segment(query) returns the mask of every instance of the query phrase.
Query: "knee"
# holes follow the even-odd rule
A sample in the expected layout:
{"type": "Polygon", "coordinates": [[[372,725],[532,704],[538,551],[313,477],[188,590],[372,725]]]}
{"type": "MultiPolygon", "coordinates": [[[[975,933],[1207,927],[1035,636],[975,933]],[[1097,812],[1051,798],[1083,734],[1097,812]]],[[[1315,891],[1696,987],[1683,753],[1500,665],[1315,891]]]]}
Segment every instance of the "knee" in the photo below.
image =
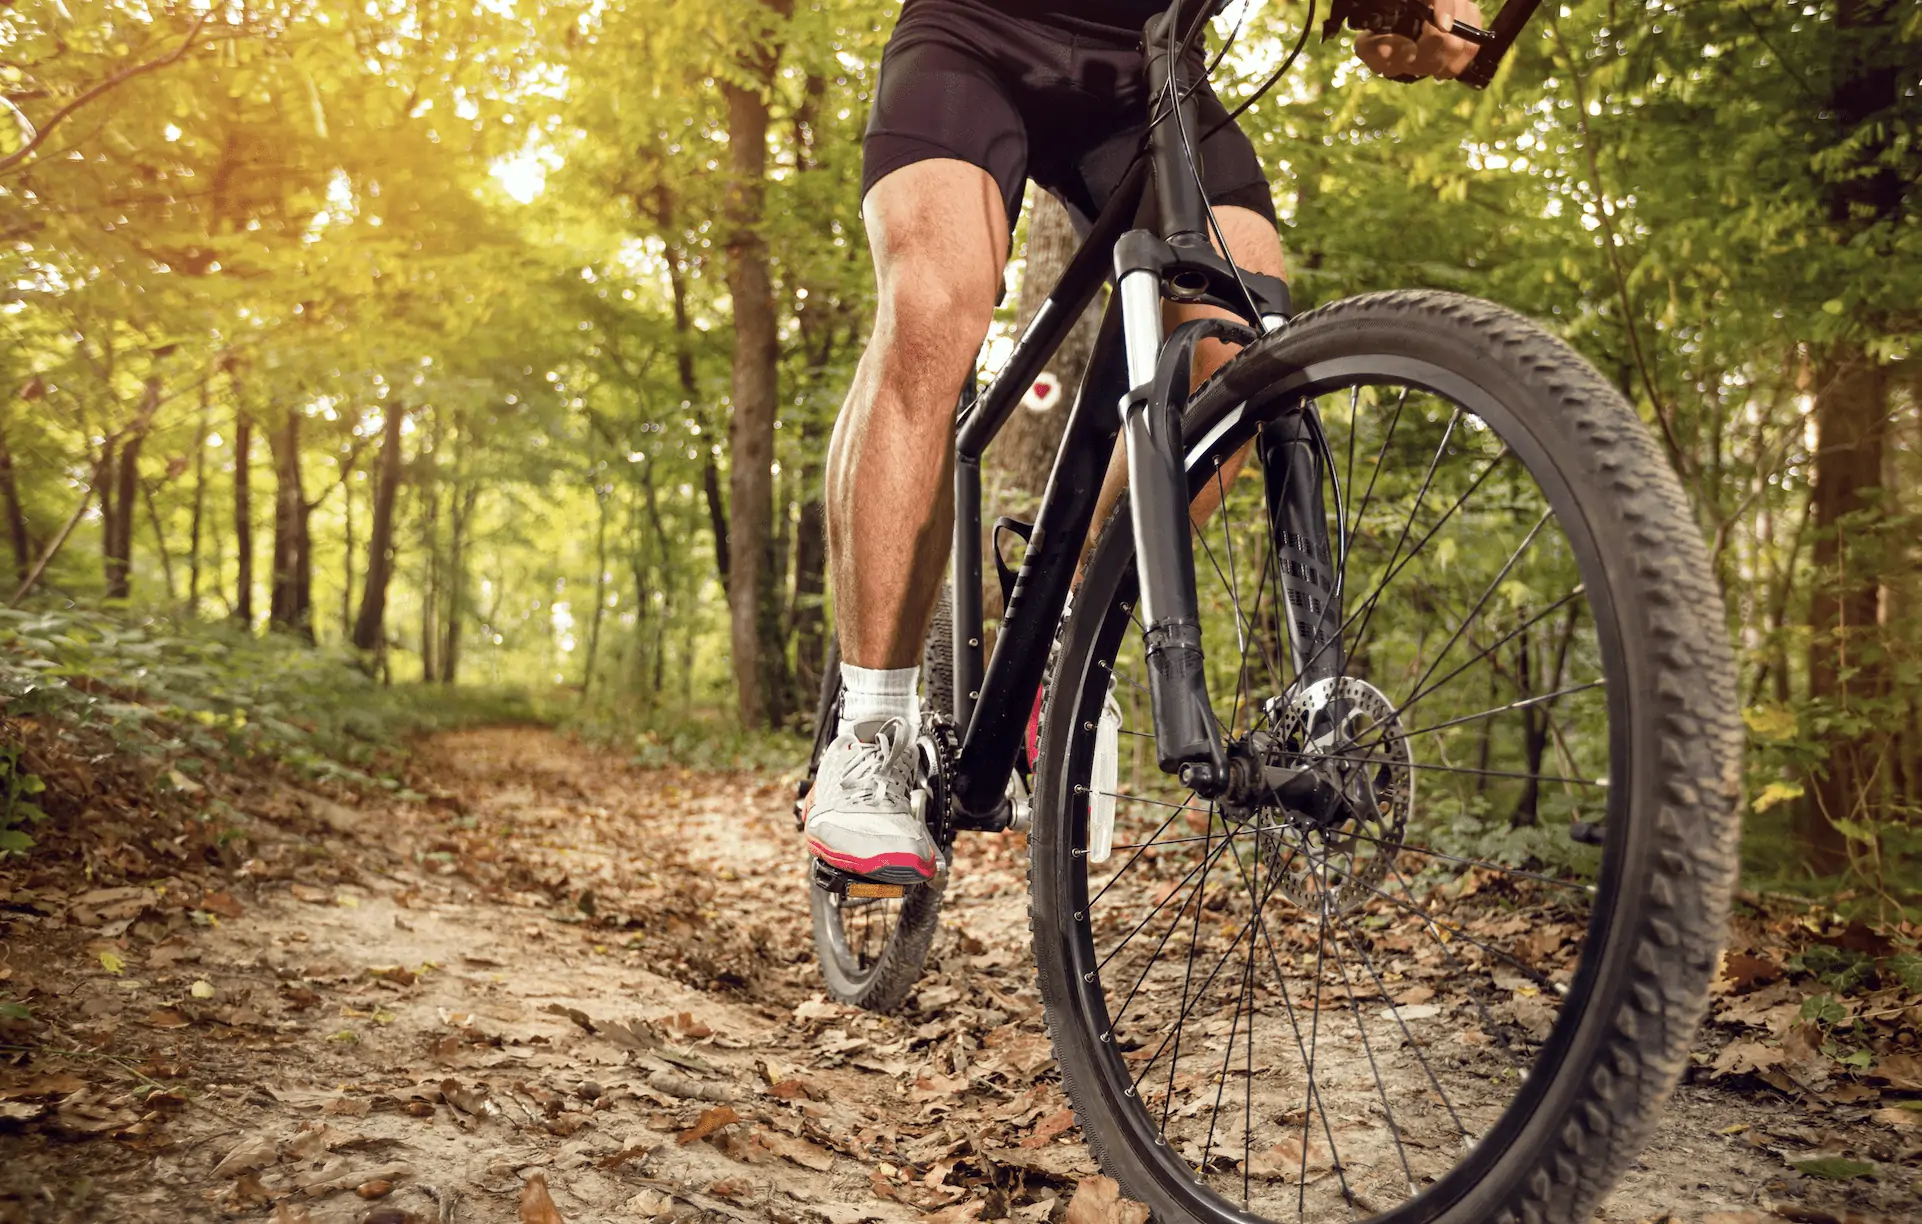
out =
{"type": "Polygon", "coordinates": [[[992,321],[996,287],[992,274],[936,257],[896,258],[880,281],[874,340],[888,364],[898,370],[949,378],[970,368],[992,321]]]}

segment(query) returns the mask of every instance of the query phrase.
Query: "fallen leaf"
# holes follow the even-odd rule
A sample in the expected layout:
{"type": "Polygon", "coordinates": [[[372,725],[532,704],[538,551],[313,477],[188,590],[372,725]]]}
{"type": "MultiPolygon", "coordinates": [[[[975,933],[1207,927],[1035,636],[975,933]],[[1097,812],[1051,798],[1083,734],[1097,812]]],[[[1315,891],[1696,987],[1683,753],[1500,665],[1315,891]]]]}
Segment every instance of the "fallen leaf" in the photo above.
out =
{"type": "Polygon", "coordinates": [[[725,1127],[740,1121],[740,1115],[729,1105],[719,1105],[702,1113],[693,1126],[679,1135],[677,1142],[684,1146],[700,1140],[725,1127]]]}
{"type": "Polygon", "coordinates": [[[518,1219],[521,1224],[567,1224],[554,1203],[547,1187],[545,1175],[539,1171],[534,1171],[527,1179],[520,1198],[518,1219]]]}
{"type": "Polygon", "coordinates": [[[1714,987],[1717,993],[1747,994],[1760,986],[1779,980],[1783,974],[1782,967],[1766,959],[1739,952],[1731,952],[1726,956],[1714,987]]]}
{"type": "Polygon", "coordinates": [[[48,1096],[63,1096],[80,1091],[87,1086],[85,1081],[70,1073],[59,1072],[41,1075],[29,1080],[11,1083],[0,1083],[0,1101],[15,1100],[48,1096]]]}
{"type": "Polygon", "coordinates": [[[265,1134],[256,1134],[244,1138],[230,1150],[215,1167],[213,1171],[215,1177],[234,1177],[268,1167],[280,1159],[279,1145],[265,1134]]]}
{"type": "Polygon", "coordinates": [[[1042,1147],[1075,1125],[1074,1111],[1070,1108],[1061,1110],[1043,1119],[1036,1124],[1033,1135],[1021,1141],[1019,1146],[1032,1149],[1042,1147]]]}
{"type": "Polygon", "coordinates": [[[369,1200],[384,1197],[392,1191],[394,1185],[390,1180],[378,1179],[362,1183],[355,1188],[356,1194],[363,1199],[369,1200]]]}
{"type": "Polygon", "coordinates": [[[1724,1049],[1712,1067],[1712,1075],[1719,1077],[1759,1073],[1779,1066],[1783,1062],[1784,1054],[1780,1049],[1768,1046],[1756,1041],[1735,1041],[1724,1049]]]}
{"type": "Polygon", "coordinates": [[[125,964],[124,959],[115,951],[106,948],[98,953],[99,962],[104,970],[110,974],[117,976],[124,974],[125,964]]]}
{"type": "Polygon", "coordinates": [[[211,983],[204,979],[200,979],[191,984],[190,993],[194,999],[207,1000],[214,998],[215,989],[211,983]]]}
{"type": "Polygon", "coordinates": [[[1886,1081],[1890,1087],[1904,1091],[1922,1091],[1922,1057],[1914,1054],[1893,1054],[1877,1059],[1869,1074],[1873,1077],[1886,1081]]]}
{"type": "Polygon", "coordinates": [[[1064,1217],[1064,1224],[1147,1224],[1150,1213],[1148,1205],[1121,1197],[1118,1182],[1104,1176],[1092,1176],[1081,1179],[1075,1190],[1064,1217]]]}
{"type": "Polygon", "coordinates": [[[197,908],[234,920],[240,919],[244,913],[242,906],[230,893],[219,891],[206,891],[201,898],[197,908]]]}

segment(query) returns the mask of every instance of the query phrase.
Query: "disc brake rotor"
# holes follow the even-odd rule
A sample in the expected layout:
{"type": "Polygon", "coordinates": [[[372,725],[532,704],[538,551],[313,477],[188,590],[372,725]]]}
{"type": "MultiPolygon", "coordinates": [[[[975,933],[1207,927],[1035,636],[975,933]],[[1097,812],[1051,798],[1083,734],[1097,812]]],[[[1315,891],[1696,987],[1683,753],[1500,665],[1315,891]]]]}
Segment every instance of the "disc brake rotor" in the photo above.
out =
{"type": "Polygon", "coordinates": [[[1270,703],[1271,726],[1280,740],[1285,764],[1316,769],[1344,798],[1332,814],[1318,818],[1281,810],[1264,814],[1262,857],[1270,866],[1275,890],[1306,909],[1339,911],[1355,908],[1372,896],[1394,862],[1415,800],[1412,757],[1391,701],[1367,681],[1341,675],[1316,682],[1291,697],[1270,703]]]}

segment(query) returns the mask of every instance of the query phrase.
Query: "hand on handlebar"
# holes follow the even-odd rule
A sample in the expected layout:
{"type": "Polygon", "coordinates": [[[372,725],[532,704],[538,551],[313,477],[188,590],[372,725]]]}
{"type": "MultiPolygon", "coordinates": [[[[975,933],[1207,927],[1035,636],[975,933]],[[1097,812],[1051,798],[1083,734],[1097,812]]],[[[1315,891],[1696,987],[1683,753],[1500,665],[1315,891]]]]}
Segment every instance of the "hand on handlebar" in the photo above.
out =
{"type": "Polygon", "coordinates": [[[1356,37],[1355,52],[1364,64],[1377,74],[1393,77],[1433,77],[1438,80],[1453,80],[1476,58],[1479,48],[1476,43],[1447,32],[1456,20],[1478,27],[1483,25],[1480,9],[1470,0],[1433,0],[1433,19],[1423,27],[1418,41],[1397,34],[1363,33],[1356,37]]]}

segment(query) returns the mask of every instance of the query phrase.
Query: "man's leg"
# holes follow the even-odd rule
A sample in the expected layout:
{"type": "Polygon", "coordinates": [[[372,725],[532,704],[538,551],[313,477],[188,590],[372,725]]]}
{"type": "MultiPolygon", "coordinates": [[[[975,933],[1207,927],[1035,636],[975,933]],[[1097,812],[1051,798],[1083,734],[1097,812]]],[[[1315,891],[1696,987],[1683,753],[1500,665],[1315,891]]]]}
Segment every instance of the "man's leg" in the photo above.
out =
{"type": "Polygon", "coordinates": [[[837,629],[844,662],[868,669],[901,669],[917,665],[951,539],[953,412],[991,321],[1007,247],[1007,219],[999,188],[986,170],[958,160],[919,161],[886,176],[869,192],[862,206],[875,265],[879,303],[873,332],[832,435],[827,466],[827,521],[837,629]]]}
{"type": "Polygon", "coordinates": [[[842,660],[842,716],[836,737],[824,753],[809,800],[806,830],[810,853],[836,868],[871,879],[906,884],[935,875],[937,847],[913,808],[916,668],[952,535],[953,410],[989,327],[1007,249],[1008,223],[1001,191],[987,171],[959,160],[925,160],[894,171],[874,185],[862,203],[877,277],[878,306],[874,329],[831,439],[827,467],[827,516],[831,577],[842,660]]]}

